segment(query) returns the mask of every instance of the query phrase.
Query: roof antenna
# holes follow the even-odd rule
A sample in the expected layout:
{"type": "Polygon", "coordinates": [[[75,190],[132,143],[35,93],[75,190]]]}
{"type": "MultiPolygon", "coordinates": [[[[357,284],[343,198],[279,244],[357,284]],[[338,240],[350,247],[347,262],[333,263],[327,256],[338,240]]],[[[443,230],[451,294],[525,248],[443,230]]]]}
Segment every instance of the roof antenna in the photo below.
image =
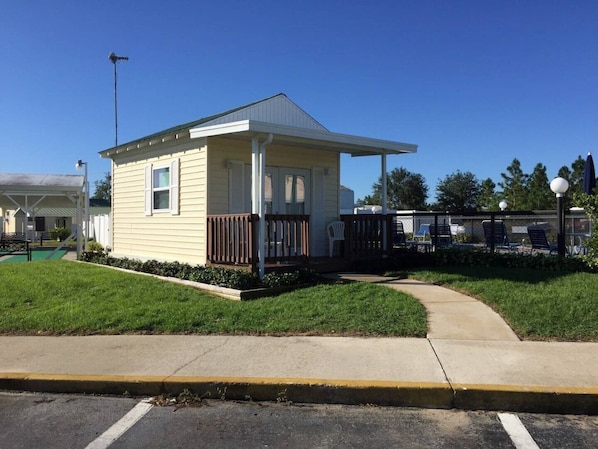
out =
{"type": "Polygon", "coordinates": [[[114,67],[114,105],[115,127],[115,147],[119,146],[118,145],[118,123],[117,102],[117,71],[116,66],[118,61],[127,61],[130,59],[126,56],[119,56],[112,52],[109,55],[109,60],[113,63],[114,67]]]}

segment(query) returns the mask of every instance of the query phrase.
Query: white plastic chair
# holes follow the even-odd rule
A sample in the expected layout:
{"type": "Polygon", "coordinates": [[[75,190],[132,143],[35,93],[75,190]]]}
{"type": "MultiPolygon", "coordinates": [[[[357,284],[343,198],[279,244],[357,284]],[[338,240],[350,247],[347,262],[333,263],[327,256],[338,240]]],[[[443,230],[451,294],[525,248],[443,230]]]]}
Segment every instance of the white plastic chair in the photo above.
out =
{"type": "Polygon", "coordinates": [[[329,240],[329,256],[332,257],[333,253],[334,241],[341,241],[345,240],[344,231],[345,225],[343,221],[335,221],[330,223],[327,227],[329,240]]]}

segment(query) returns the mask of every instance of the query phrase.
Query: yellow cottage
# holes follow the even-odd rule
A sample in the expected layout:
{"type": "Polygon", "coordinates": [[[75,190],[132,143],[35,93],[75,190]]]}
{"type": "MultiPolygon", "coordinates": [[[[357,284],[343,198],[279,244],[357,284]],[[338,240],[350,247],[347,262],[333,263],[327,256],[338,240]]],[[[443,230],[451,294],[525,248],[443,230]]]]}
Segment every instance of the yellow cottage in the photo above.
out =
{"type": "Polygon", "coordinates": [[[354,156],[377,156],[381,158],[381,173],[384,179],[386,172],[386,155],[416,152],[416,145],[330,132],[283,94],[269,98],[216,115],[171,128],[100,152],[101,157],[112,159],[112,254],[117,257],[163,260],[205,265],[209,263],[247,265],[263,275],[265,263],[306,259],[328,255],[327,224],[339,220],[340,153],[348,153],[354,156]]]}

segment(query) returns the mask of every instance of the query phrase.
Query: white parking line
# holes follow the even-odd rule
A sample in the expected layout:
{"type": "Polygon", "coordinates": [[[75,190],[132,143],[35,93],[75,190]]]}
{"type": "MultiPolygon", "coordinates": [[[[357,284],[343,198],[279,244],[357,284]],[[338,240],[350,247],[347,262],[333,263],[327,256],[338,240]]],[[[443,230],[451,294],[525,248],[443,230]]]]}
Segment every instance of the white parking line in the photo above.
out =
{"type": "Polygon", "coordinates": [[[510,437],[513,443],[517,449],[539,449],[539,446],[535,442],[525,427],[520,420],[519,417],[513,414],[505,413],[498,413],[498,416],[504,428],[510,437]]]}
{"type": "Polygon", "coordinates": [[[148,402],[150,400],[144,400],[139,403],[118,421],[114,424],[95,440],[88,445],[85,449],[106,449],[146,414],[154,406],[148,402]]]}

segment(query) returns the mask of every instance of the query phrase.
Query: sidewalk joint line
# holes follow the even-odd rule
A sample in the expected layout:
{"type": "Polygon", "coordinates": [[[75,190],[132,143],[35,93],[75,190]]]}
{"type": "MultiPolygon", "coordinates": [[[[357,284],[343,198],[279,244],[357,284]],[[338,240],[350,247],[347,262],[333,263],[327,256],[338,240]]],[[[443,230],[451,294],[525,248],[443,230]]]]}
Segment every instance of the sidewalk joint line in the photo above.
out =
{"type": "Polygon", "coordinates": [[[433,352],[435,357],[438,362],[443,373],[445,379],[449,385],[450,388],[452,392],[453,399],[451,404],[452,408],[455,408],[455,401],[456,391],[443,365],[435,348],[431,339],[430,338],[426,338],[433,352]]]}
{"type": "Polygon", "coordinates": [[[169,379],[176,376],[179,372],[202,357],[206,356],[212,352],[220,349],[229,343],[229,338],[225,338],[225,340],[220,344],[212,348],[206,350],[184,364],[178,368],[170,375],[166,376],[165,380],[169,379]]]}

